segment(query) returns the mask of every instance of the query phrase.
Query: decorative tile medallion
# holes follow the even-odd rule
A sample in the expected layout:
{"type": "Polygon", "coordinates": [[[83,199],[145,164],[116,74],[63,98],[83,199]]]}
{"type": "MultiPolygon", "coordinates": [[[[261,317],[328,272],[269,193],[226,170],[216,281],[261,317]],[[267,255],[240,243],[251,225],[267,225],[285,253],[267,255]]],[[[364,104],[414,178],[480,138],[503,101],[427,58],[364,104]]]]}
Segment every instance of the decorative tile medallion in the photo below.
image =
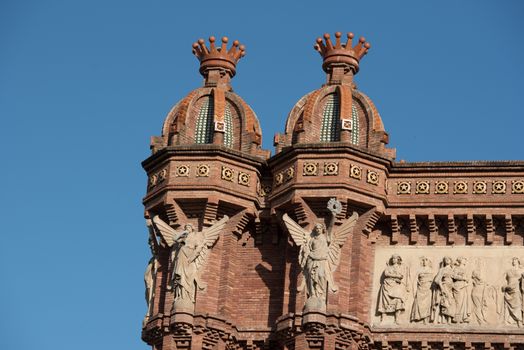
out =
{"type": "Polygon", "coordinates": [[[512,193],[515,194],[523,194],[524,192],[524,181],[522,180],[513,180],[512,183],[512,193]]]}
{"type": "Polygon", "coordinates": [[[221,178],[228,181],[233,181],[234,179],[234,173],[233,169],[230,168],[222,165],[221,178]]]}
{"type": "Polygon", "coordinates": [[[350,177],[361,180],[360,179],[362,178],[362,168],[359,166],[351,164],[350,167],[350,177]]]}
{"type": "Polygon", "coordinates": [[[378,185],[379,181],[379,177],[378,173],[374,171],[368,170],[367,173],[367,183],[373,184],[374,185],[378,185]]]}
{"type": "Polygon", "coordinates": [[[303,175],[306,176],[314,176],[318,175],[318,163],[306,162],[303,166],[303,175]]]}
{"type": "Polygon", "coordinates": [[[400,182],[398,183],[397,184],[397,194],[410,194],[411,192],[411,183],[409,182],[400,182]]]}
{"type": "Polygon", "coordinates": [[[353,130],[353,123],[352,119],[342,119],[341,122],[341,129],[344,130],[353,130]]]}
{"type": "Polygon", "coordinates": [[[495,194],[505,194],[506,192],[506,182],[502,180],[496,180],[498,181],[493,181],[492,188],[492,193],[495,194]]]}
{"type": "Polygon", "coordinates": [[[158,181],[158,176],[155,174],[154,174],[149,177],[149,185],[150,187],[154,187],[157,183],[158,181]]]}
{"type": "Polygon", "coordinates": [[[430,192],[430,185],[429,181],[417,181],[416,184],[416,194],[429,194],[430,192]]]}
{"type": "Polygon", "coordinates": [[[324,175],[330,176],[337,175],[338,175],[338,162],[327,162],[325,163],[324,164],[324,175]]]}
{"type": "Polygon", "coordinates": [[[226,131],[225,130],[225,123],[220,121],[215,121],[215,131],[222,132],[226,131]]]}
{"type": "Polygon", "coordinates": [[[455,181],[454,184],[454,189],[453,193],[456,194],[467,194],[468,192],[468,185],[466,181],[455,181]]]}
{"type": "Polygon", "coordinates": [[[292,179],[293,179],[295,170],[294,167],[291,167],[287,169],[285,173],[286,177],[285,175],[285,180],[288,181],[292,179]]]}
{"type": "Polygon", "coordinates": [[[186,165],[180,165],[182,166],[177,166],[176,169],[175,176],[180,177],[188,177],[190,172],[190,166],[186,165]]]}
{"type": "Polygon", "coordinates": [[[486,194],[487,192],[487,185],[486,181],[474,181],[473,184],[473,193],[476,194],[486,194]]]}
{"type": "Polygon", "coordinates": [[[167,169],[165,168],[163,169],[158,173],[158,177],[159,181],[164,181],[167,177],[167,169]]]}
{"type": "Polygon", "coordinates": [[[284,174],[282,172],[278,173],[275,177],[275,182],[276,186],[277,186],[281,185],[284,181],[284,174]]]}
{"type": "Polygon", "coordinates": [[[245,186],[249,186],[250,179],[250,175],[248,174],[243,172],[239,172],[238,177],[238,183],[245,186]]]}
{"type": "Polygon", "coordinates": [[[434,188],[435,194],[448,194],[449,192],[449,185],[447,181],[436,181],[435,184],[435,190],[434,188]]]}
{"type": "Polygon", "coordinates": [[[200,164],[199,166],[198,164],[196,175],[198,177],[208,177],[210,172],[210,168],[208,165],[204,164],[200,164]]]}

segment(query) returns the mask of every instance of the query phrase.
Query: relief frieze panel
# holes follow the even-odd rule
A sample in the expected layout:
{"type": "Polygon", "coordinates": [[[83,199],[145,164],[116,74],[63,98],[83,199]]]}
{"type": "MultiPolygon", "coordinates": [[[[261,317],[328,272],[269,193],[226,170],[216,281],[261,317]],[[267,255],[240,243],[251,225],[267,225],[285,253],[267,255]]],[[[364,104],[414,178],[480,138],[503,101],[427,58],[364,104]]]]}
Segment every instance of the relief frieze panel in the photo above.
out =
{"type": "Polygon", "coordinates": [[[405,247],[377,247],[375,255],[374,264],[371,323],[373,327],[404,328],[481,329],[520,330],[524,333],[523,321],[524,299],[524,247],[470,247],[464,246],[442,247],[405,247]]]}

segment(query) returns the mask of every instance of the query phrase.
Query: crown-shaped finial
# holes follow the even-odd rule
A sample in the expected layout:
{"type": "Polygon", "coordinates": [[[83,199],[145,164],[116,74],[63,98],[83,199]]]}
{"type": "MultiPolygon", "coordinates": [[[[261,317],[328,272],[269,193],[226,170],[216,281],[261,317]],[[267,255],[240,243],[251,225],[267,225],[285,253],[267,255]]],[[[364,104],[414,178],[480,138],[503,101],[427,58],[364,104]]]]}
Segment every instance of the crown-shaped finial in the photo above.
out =
{"type": "Polygon", "coordinates": [[[358,42],[353,48],[352,44],[352,40],[354,37],[354,33],[347,33],[347,43],[341,43],[342,32],[336,32],[335,35],[336,40],[334,46],[328,33],[324,34],[325,44],[322,38],[317,38],[315,48],[320,53],[324,60],[322,68],[327,74],[335,66],[346,65],[356,74],[359,69],[359,61],[368,51],[371,45],[367,42],[364,37],[360,37],[358,42]]]}
{"type": "Polygon", "coordinates": [[[239,41],[235,40],[229,50],[227,50],[227,44],[229,40],[226,36],[221,38],[222,43],[220,47],[216,47],[215,42],[216,40],[214,36],[209,37],[209,49],[206,47],[204,39],[200,39],[192,45],[193,49],[193,52],[200,62],[200,73],[204,76],[206,76],[208,70],[214,68],[224,69],[233,77],[236,72],[236,64],[245,54],[245,49],[244,45],[240,45],[239,41]]]}

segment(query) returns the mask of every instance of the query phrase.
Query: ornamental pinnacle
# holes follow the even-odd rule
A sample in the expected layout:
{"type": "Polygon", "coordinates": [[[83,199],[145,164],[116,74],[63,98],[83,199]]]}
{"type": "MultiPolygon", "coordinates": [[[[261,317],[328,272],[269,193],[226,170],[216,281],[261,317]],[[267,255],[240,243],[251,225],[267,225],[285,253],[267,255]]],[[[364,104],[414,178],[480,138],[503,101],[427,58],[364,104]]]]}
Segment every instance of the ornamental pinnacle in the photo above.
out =
{"type": "Polygon", "coordinates": [[[193,49],[193,53],[200,60],[200,72],[205,78],[207,75],[207,71],[215,69],[225,70],[232,78],[236,72],[236,64],[240,59],[241,57],[245,56],[245,46],[240,44],[238,40],[234,41],[229,51],[227,49],[228,37],[222,37],[222,43],[220,47],[215,46],[216,37],[212,36],[208,39],[210,44],[209,49],[206,47],[204,39],[200,39],[192,45],[193,49]]]}
{"type": "Polygon", "coordinates": [[[332,72],[333,67],[344,66],[352,70],[354,75],[358,72],[360,59],[367,53],[371,45],[367,42],[364,37],[360,37],[359,41],[353,48],[352,44],[352,40],[354,37],[354,33],[347,33],[347,42],[343,45],[340,40],[342,33],[340,32],[335,33],[336,42],[334,46],[328,33],[324,33],[325,45],[321,37],[317,38],[314,48],[320,53],[324,60],[322,68],[327,73],[332,72]]]}

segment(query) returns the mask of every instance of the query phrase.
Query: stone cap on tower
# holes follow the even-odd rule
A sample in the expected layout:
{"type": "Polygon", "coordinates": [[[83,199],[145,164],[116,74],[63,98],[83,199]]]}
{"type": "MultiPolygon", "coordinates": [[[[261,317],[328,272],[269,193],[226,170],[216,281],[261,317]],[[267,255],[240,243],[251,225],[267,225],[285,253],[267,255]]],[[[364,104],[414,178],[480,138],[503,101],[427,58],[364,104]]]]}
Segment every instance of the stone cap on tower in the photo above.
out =
{"type": "Polygon", "coordinates": [[[220,47],[215,46],[216,39],[212,35],[209,39],[209,49],[205,44],[204,39],[200,39],[193,44],[193,54],[200,60],[200,73],[204,76],[206,86],[214,86],[222,82],[228,84],[230,79],[236,74],[236,65],[240,59],[245,55],[245,46],[240,44],[238,40],[234,41],[229,50],[227,50],[227,44],[229,40],[226,36],[221,38],[222,43],[220,47]]]}
{"type": "Polygon", "coordinates": [[[314,47],[320,54],[323,58],[323,63],[322,68],[328,75],[328,82],[334,84],[347,82],[352,83],[352,76],[359,72],[359,62],[368,51],[371,46],[364,37],[361,37],[356,45],[352,46],[354,35],[352,32],[347,33],[347,42],[342,44],[341,40],[342,32],[335,32],[335,44],[332,43],[330,35],[327,33],[324,34],[325,44],[321,37],[316,39],[316,43],[314,47]],[[347,76],[344,80],[342,76],[347,76]]]}

